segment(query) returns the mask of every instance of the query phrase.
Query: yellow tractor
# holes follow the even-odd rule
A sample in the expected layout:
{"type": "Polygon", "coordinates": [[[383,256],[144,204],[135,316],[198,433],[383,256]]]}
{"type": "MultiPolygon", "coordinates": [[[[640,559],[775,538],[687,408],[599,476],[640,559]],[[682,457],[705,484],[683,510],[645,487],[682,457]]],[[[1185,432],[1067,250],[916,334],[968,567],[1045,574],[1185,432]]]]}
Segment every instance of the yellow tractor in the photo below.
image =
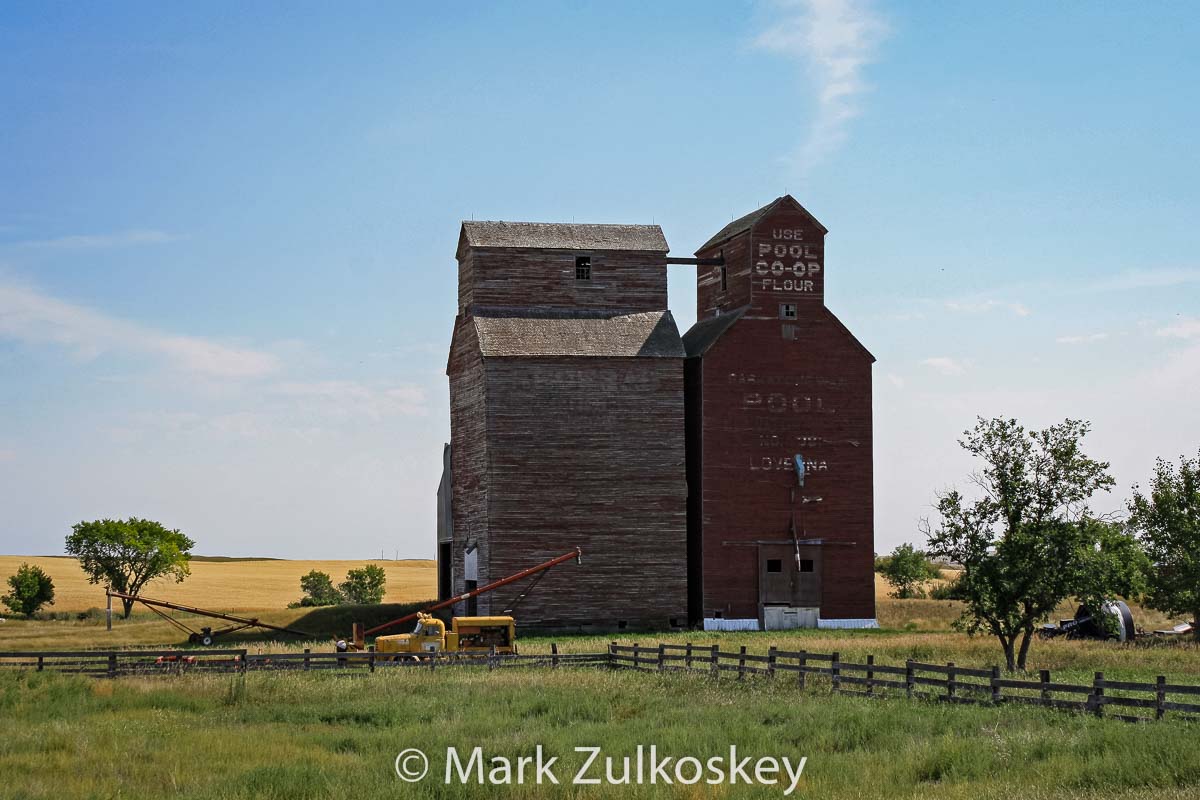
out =
{"type": "Polygon", "coordinates": [[[515,653],[515,622],[512,616],[453,617],[449,633],[443,621],[429,614],[420,613],[416,627],[411,633],[378,636],[375,640],[376,652],[382,654],[414,654],[448,652],[490,652],[494,646],[496,653],[515,653]]]}

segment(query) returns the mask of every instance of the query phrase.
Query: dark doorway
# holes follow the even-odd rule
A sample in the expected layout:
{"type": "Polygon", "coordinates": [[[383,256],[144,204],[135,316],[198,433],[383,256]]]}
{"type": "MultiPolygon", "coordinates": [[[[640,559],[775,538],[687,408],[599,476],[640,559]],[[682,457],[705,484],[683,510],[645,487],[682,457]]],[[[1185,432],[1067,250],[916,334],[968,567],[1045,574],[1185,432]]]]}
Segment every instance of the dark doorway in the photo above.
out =
{"type": "Polygon", "coordinates": [[[453,592],[452,583],[452,542],[440,542],[438,546],[438,600],[447,600],[453,592]]]}

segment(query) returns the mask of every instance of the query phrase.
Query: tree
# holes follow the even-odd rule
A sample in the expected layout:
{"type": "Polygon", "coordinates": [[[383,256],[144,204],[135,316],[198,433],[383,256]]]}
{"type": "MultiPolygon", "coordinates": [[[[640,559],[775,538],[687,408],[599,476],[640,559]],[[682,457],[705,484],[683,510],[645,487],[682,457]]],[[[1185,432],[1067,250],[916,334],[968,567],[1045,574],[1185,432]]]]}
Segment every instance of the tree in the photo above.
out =
{"type": "Polygon", "coordinates": [[[22,563],[16,573],[8,578],[7,582],[11,589],[9,593],[0,597],[4,604],[14,613],[31,616],[44,605],[53,605],[55,592],[52,578],[39,566],[22,563]]]}
{"type": "Polygon", "coordinates": [[[955,489],[938,496],[939,526],[923,523],[931,554],[959,563],[964,567],[958,582],[966,607],[957,625],[969,633],[986,632],[996,637],[1004,650],[1007,668],[1024,670],[1036,624],[1048,617],[1059,603],[1073,596],[1089,607],[1098,607],[1115,595],[1132,593],[1139,587],[1137,543],[1117,527],[1091,517],[1087,504],[1094,493],[1114,485],[1106,463],[1087,458],[1080,446],[1091,426],[1086,422],[1071,420],[1040,430],[1026,431],[1015,419],[979,419],[973,429],[966,431],[960,445],[983,463],[983,469],[970,477],[981,495],[972,502],[955,489]]]}
{"type": "Polygon", "coordinates": [[[343,602],[343,597],[333,583],[330,574],[316,570],[313,570],[300,578],[300,585],[304,596],[300,601],[299,605],[304,607],[337,605],[343,602]]]}
{"type": "Polygon", "coordinates": [[[883,563],[880,572],[896,590],[892,596],[901,599],[923,597],[925,593],[921,584],[930,577],[930,566],[924,552],[916,549],[909,543],[898,545],[883,563]]]}
{"type": "Polygon", "coordinates": [[[339,587],[342,594],[347,602],[353,604],[377,604],[382,602],[385,592],[386,573],[382,568],[376,565],[368,565],[359,569],[352,569],[347,572],[346,580],[339,587]]]}
{"type": "MultiPolygon", "coordinates": [[[[78,559],[90,582],[94,584],[105,583],[114,590],[136,596],[148,581],[162,577],[173,577],[179,583],[190,574],[189,563],[191,549],[195,543],[178,530],[168,530],[160,522],[132,517],[124,521],[107,519],[75,524],[66,540],[66,552],[78,559]]],[[[134,601],[122,599],[124,617],[128,619],[134,601]]]]}
{"type": "Polygon", "coordinates": [[[1136,485],[1130,504],[1130,525],[1139,533],[1153,567],[1148,578],[1148,605],[1170,614],[1191,615],[1195,628],[1195,639],[1200,642],[1200,453],[1196,459],[1181,457],[1178,467],[1161,459],[1157,461],[1148,497],[1143,496],[1136,485]]]}

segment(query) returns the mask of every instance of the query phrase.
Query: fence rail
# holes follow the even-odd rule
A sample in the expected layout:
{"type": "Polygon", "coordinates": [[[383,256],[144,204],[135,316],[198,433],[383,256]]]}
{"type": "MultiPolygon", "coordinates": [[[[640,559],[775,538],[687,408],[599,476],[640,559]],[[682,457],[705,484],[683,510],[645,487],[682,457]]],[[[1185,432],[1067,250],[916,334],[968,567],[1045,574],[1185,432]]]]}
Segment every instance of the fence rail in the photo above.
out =
{"type": "Polygon", "coordinates": [[[397,654],[372,651],[346,652],[311,651],[261,654],[235,649],[78,651],[0,651],[0,668],[61,672],[99,677],[193,673],[240,673],[281,670],[374,672],[381,669],[415,668],[432,670],[472,666],[492,669],[520,667],[601,667],[663,672],[699,672],[717,677],[733,673],[738,681],[755,676],[775,680],[785,675],[803,690],[814,680],[834,692],[872,697],[902,696],[968,704],[1013,703],[1072,710],[1128,721],[1161,720],[1166,714],[1200,721],[1200,685],[1169,683],[1165,676],[1157,676],[1154,683],[1106,679],[1103,672],[1095,672],[1091,683],[1053,682],[1049,670],[1040,670],[1037,680],[1004,677],[998,667],[975,668],[907,660],[903,666],[877,663],[871,654],[862,662],[843,661],[839,652],[786,651],[771,647],[766,654],[749,653],[744,645],[736,652],[722,651],[719,645],[697,646],[690,644],[621,645],[614,642],[602,653],[560,653],[557,644],[552,644],[549,653],[527,654],[489,652],[397,654]],[[1116,713],[1132,709],[1142,713],[1116,713]]]}
{"type": "Polygon", "coordinates": [[[1114,719],[1142,722],[1163,718],[1169,712],[1186,719],[1200,720],[1200,700],[1187,702],[1200,695],[1200,685],[1168,683],[1166,676],[1157,676],[1155,683],[1105,679],[1104,672],[1095,672],[1091,684],[1052,682],[1050,670],[1040,670],[1037,681],[1002,677],[1000,667],[978,668],[906,660],[903,666],[876,663],[874,656],[867,656],[864,663],[843,661],[840,654],[770,649],[766,655],[747,653],[744,646],[737,652],[722,651],[719,646],[667,645],[619,645],[614,643],[609,646],[610,666],[643,671],[693,671],[714,674],[735,673],[739,681],[750,675],[778,679],[781,673],[792,673],[799,688],[806,688],[812,678],[817,678],[835,692],[876,697],[899,695],[963,704],[989,704],[1014,703],[1080,711],[1114,719]],[[1115,712],[1131,708],[1151,713],[1133,714],[1115,712]]]}

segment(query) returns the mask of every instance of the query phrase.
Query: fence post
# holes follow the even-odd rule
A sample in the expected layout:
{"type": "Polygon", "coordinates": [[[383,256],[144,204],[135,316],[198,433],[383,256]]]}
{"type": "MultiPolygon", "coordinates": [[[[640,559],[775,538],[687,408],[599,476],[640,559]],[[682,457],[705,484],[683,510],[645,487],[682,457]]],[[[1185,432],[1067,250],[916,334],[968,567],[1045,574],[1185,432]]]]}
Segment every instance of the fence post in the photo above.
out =
{"type": "Polygon", "coordinates": [[[905,675],[905,685],[906,697],[912,698],[914,693],[914,673],[913,662],[910,658],[906,660],[905,675]]]}
{"type": "Polygon", "coordinates": [[[492,645],[489,650],[487,662],[489,672],[494,670],[496,665],[495,663],[497,651],[495,645],[492,645]]]}
{"type": "Polygon", "coordinates": [[[747,646],[742,645],[739,652],[738,673],[738,680],[744,680],[746,660],[745,657],[747,650],[747,646]]]}
{"type": "Polygon", "coordinates": [[[1103,716],[1104,696],[1104,672],[1097,672],[1094,674],[1093,693],[1094,712],[1096,716],[1103,716]]]}
{"type": "Polygon", "coordinates": [[[710,672],[714,677],[719,675],[719,644],[712,644],[710,650],[710,672]]]}
{"type": "Polygon", "coordinates": [[[955,666],[953,662],[947,662],[947,694],[946,696],[949,701],[953,701],[956,697],[956,693],[957,687],[955,666]]]}
{"type": "Polygon", "coordinates": [[[376,666],[376,655],[375,648],[373,645],[368,649],[369,654],[368,665],[370,673],[374,673],[376,666]]]}
{"type": "Polygon", "coordinates": [[[775,677],[777,656],[777,648],[774,646],[770,646],[768,653],[767,671],[768,677],[773,678],[775,677]]]}
{"type": "Polygon", "coordinates": [[[1050,670],[1043,669],[1039,671],[1039,680],[1041,684],[1040,696],[1042,705],[1049,707],[1051,704],[1051,695],[1049,687],[1051,680],[1050,670]]]}
{"type": "Polygon", "coordinates": [[[801,650],[798,659],[798,686],[802,691],[806,686],[806,678],[807,674],[806,670],[807,662],[807,650],[801,650]]]}
{"type": "Polygon", "coordinates": [[[657,670],[662,672],[665,668],[665,644],[660,642],[657,653],[657,670]]]}
{"type": "Polygon", "coordinates": [[[691,642],[686,643],[685,667],[688,671],[692,669],[693,653],[693,646],[691,642]]]}
{"type": "Polygon", "coordinates": [[[43,671],[44,661],[44,655],[38,655],[37,662],[37,671],[43,671]]]}
{"type": "Polygon", "coordinates": [[[869,695],[874,695],[874,672],[873,668],[875,659],[874,655],[868,655],[866,659],[867,670],[866,671],[866,693],[869,695]]]}
{"type": "Polygon", "coordinates": [[[840,675],[841,671],[840,664],[840,653],[836,651],[832,653],[831,662],[831,681],[832,689],[835,693],[840,690],[840,675]]]}
{"type": "Polygon", "coordinates": [[[1165,689],[1166,677],[1161,675],[1156,677],[1156,696],[1155,719],[1160,721],[1165,713],[1164,703],[1166,694],[1165,689]]]}
{"type": "Polygon", "coordinates": [[[618,666],[617,655],[617,651],[616,649],[618,645],[616,641],[612,641],[609,646],[609,667],[612,668],[618,666]]]}
{"type": "Polygon", "coordinates": [[[114,652],[108,654],[108,673],[109,677],[115,677],[117,672],[117,654],[114,652]]]}
{"type": "Polygon", "coordinates": [[[999,684],[1000,678],[1000,668],[992,665],[990,681],[992,702],[997,705],[1002,702],[1002,695],[1001,688],[999,684]]]}
{"type": "Polygon", "coordinates": [[[240,652],[240,672],[246,673],[248,669],[248,650],[243,648],[240,652]]]}
{"type": "Polygon", "coordinates": [[[638,642],[633,643],[633,662],[635,670],[641,670],[640,651],[640,646],[638,642]]]}
{"type": "Polygon", "coordinates": [[[305,670],[310,670],[310,648],[304,648],[303,669],[305,670]]]}
{"type": "Polygon", "coordinates": [[[557,668],[559,663],[558,654],[558,646],[556,642],[551,643],[551,668],[557,668]]]}

